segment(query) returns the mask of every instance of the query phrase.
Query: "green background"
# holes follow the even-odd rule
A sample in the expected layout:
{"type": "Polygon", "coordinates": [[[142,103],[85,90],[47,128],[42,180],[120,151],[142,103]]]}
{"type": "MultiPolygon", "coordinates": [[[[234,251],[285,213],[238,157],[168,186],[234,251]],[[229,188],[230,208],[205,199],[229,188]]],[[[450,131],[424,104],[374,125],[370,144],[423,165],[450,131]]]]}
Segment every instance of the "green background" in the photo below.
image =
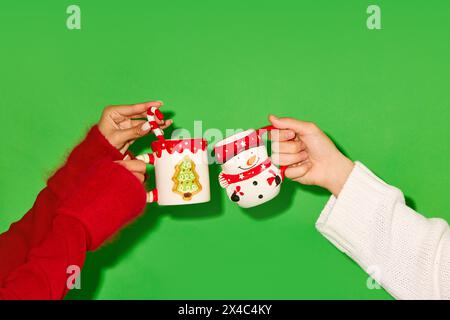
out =
{"type": "MultiPolygon", "coordinates": [[[[404,191],[410,205],[427,216],[440,216],[450,220],[448,207],[450,112],[450,2],[439,0],[415,1],[323,1],[242,1],[135,1],[2,1],[0,5],[0,83],[1,129],[0,231],[4,231],[28,210],[48,177],[92,123],[96,123],[104,106],[162,99],[167,113],[171,111],[177,127],[191,129],[195,120],[203,120],[203,128],[255,128],[266,124],[268,112],[317,122],[352,159],[359,159],[384,179],[404,191]],[[379,4],[382,10],[382,30],[371,31],[366,28],[366,9],[369,4],[379,4]],[[66,29],[66,7],[71,4],[81,5],[82,30],[66,29]]],[[[384,290],[369,290],[366,285],[367,275],[316,231],[314,224],[328,197],[327,192],[286,182],[279,197],[266,205],[244,212],[228,200],[216,181],[218,167],[211,166],[212,202],[204,205],[176,207],[148,206],[145,215],[125,230],[110,244],[88,256],[82,276],[82,290],[70,292],[71,299],[140,298],[333,298],[390,299],[384,290]]],[[[148,136],[133,148],[138,152],[152,140],[148,136]]]]}

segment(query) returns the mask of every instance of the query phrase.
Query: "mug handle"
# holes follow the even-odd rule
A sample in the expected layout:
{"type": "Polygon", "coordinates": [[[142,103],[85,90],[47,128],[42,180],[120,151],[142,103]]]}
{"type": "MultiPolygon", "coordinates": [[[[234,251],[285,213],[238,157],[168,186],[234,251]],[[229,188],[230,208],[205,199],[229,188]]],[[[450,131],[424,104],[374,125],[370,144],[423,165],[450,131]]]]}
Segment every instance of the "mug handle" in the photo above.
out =
{"type": "MultiPolygon", "coordinates": [[[[267,125],[269,126],[266,126],[256,130],[257,135],[261,137],[264,133],[273,131],[274,130],[279,130],[272,125],[267,125]]],[[[280,166],[280,172],[282,180],[284,180],[285,176],[285,172],[288,167],[289,166],[280,166]]],[[[289,140],[290,141],[294,139],[289,140]]]]}
{"type": "MultiPolygon", "coordinates": [[[[155,156],[151,153],[149,153],[147,154],[138,155],[135,159],[140,160],[146,163],[147,164],[154,165],[155,156]]],[[[148,192],[147,193],[147,203],[153,203],[158,201],[158,193],[156,188],[148,192]]],[[[147,179],[147,174],[146,177],[147,179]]]]}
{"type": "MultiPolygon", "coordinates": [[[[147,111],[147,119],[152,131],[159,140],[163,140],[164,138],[162,129],[160,129],[156,121],[156,117],[161,120],[164,119],[164,116],[159,109],[160,108],[152,107],[147,111]]],[[[154,156],[151,152],[146,154],[139,155],[135,158],[131,155],[130,159],[135,159],[140,160],[148,164],[154,165],[154,156]]],[[[158,201],[158,192],[156,188],[147,193],[147,203],[152,203],[158,201]]],[[[126,159],[127,155],[123,158],[126,159]]],[[[146,177],[147,180],[147,174],[146,177]]]]}

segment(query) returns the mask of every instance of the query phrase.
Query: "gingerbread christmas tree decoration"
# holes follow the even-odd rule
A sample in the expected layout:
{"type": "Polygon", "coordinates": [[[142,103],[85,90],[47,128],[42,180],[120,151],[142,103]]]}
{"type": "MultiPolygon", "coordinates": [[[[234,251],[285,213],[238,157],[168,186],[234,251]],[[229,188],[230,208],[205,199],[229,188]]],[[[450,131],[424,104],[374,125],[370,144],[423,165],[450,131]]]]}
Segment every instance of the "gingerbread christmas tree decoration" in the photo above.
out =
{"type": "Polygon", "coordinates": [[[175,172],[172,178],[174,185],[172,191],[182,196],[184,200],[188,201],[192,199],[193,196],[201,191],[202,187],[199,181],[199,176],[195,168],[195,163],[186,155],[175,167],[175,172]]]}

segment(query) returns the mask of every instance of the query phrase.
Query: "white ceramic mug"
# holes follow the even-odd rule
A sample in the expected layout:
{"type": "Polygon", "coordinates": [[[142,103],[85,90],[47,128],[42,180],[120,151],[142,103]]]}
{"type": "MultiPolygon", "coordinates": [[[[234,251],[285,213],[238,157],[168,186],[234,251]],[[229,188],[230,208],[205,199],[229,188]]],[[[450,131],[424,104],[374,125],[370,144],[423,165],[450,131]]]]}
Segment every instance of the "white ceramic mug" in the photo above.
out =
{"type": "Polygon", "coordinates": [[[279,168],[272,163],[262,138],[262,134],[273,129],[272,125],[257,130],[251,129],[232,135],[217,143],[214,148],[216,160],[221,165],[222,171],[219,176],[219,183],[225,189],[230,200],[236,203],[241,207],[248,208],[256,206],[266,202],[274,198],[279,194],[281,184],[284,178],[284,172],[286,168],[283,166],[279,168]]]}
{"type": "Polygon", "coordinates": [[[148,193],[147,202],[156,202],[160,205],[181,205],[202,203],[210,201],[210,192],[209,173],[207,151],[207,142],[203,139],[162,140],[153,141],[151,145],[153,153],[137,156],[136,158],[154,166],[155,170],[155,174],[156,188],[148,193]]]}

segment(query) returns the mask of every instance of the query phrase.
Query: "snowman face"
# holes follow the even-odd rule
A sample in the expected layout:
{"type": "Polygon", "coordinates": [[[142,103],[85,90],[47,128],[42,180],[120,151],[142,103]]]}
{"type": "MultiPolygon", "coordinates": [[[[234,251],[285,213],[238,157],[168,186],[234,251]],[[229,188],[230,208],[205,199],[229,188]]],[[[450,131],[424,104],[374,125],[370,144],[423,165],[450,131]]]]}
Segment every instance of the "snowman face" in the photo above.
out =
{"type": "Polygon", "coordinates": [[[257,147],[251,148],[242,152],[230,159],[222,165],[222,169],[224,173],[231,174],[238,174],[244,172],[253,168],[260,164],[268,158],[267,151],[265,146],[259,146],[257,147]]]}

